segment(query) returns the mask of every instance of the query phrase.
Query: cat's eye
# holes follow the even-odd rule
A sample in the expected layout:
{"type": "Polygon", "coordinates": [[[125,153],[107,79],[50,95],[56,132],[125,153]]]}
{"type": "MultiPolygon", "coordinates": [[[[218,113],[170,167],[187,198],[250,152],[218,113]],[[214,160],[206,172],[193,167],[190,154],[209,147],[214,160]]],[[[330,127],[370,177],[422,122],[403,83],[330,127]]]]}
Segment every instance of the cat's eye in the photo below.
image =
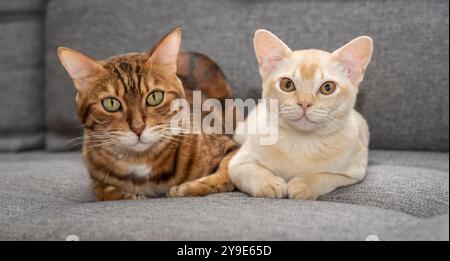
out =
{"type": "Polygon", "coordinates": [[[295,90],[296,88],[293,81],[291,79],[287,78],[282,78],[280,81],[280,87],[283,91],[287,92],[291,92],[295,90]]]}
{"type": "Polygon", "coordinates": [[[160,104],[163,100],[164,96],[164,93],[165,92],[157,90],[159,91],[154,91],[150,93],[147,97],[146,102],[148,106],[156,106],[160,104]]]}
{"type": "Polygon", "coordinates": [[[326,81],[328,82],[323,83],[320,88],[320,92],[324,95],[330,95],[335,92],[336,88],[336,84],[335,83],[331,81],[326,81]]]}
{"type": "Polygon", "coordinates": [[[105,110],[109,112],[115,112],[121,109],[121,105],[120,101],[114,98],[109,97],[104,99],[101,102],[105,110]]]}

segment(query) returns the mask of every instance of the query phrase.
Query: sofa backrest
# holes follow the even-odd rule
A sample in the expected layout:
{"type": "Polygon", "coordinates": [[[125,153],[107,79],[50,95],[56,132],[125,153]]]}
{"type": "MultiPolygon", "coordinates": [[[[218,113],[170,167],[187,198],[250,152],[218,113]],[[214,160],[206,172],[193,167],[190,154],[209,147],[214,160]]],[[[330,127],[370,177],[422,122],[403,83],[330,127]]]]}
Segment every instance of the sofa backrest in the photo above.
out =
{"type": "MultiPolygon", "coordinates": [[[[46,24],[46,86],[45,90],[46,108],[45,116],[47,130],[46,145],[49,150],[65,150],[69,139],[81,135],[81,129],[75,111],[75,91],[70,80],[57,59],[56,50],[57,46],[66,46],[80,50],[98,59],[103,59],[115,54],[148,50],[163,35],[177,25],[182,25],[184,31],[182,49],[203,52],[219,63],[232,84],[236,96],[243,98],[259,98],[261,91],[261,83],[252,44],[253,32],[259,28],[266,28],[280,37],[293,49],[304,49],[313,48],[332,51],[360,35],[370,35],[374,40],[374,54],[361,87],[357,108],[368,120],[371,130],[371,149],[402,149],[448,151],[449,143],[449,2],[445,0],[424,1],[418,0],[334,0],[304,1],[286,0],[277,1],[261,0],[182,0],[178,1],[164,0],[50,0],[47,7],[46,24]]],[[[11,100],[17,102],[17,97],[11,100]]]]}
{"type": "Polygon", "coordinates": [[[0,126],[0,151],[15,151],[27,149],[42,148],[44,144],[45,134],[44,110],[45,112],[44,95],[44,30],[45,0],[16,0],[12,1],[0,0],[0,126]]]}

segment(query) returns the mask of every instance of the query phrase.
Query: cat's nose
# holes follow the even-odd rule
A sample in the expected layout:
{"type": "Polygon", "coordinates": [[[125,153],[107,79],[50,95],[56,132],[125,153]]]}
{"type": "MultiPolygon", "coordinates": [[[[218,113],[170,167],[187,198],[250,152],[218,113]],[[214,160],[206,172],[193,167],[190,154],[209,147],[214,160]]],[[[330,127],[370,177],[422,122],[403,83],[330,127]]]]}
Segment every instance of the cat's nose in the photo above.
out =
{"type": "Polygon", "coordinates": [[[313,105],[314,105],[316,101],[313,94],[309,93],[302,93],[297,99],[297,101],[298,105],[302,108],[303,112],[306,112],[308,108],[309,108],[313,105]]]}
{"type": "Polygon", "coordinates": [[[131,126],[131,130],[138,136],[141,136],[142,133],[145,128],[145,125],[141,125],[137,126],[131,126]]]}
{"type": "Polygon", "coordinates": [[[306,100],[302,101],[299,101],[298,103],[299,107],[300,105],[301,107],[304,112],[306,112],[308,108],[310,108],[313,104],[314,106],[314,101],[310,100],[306,100]]]}

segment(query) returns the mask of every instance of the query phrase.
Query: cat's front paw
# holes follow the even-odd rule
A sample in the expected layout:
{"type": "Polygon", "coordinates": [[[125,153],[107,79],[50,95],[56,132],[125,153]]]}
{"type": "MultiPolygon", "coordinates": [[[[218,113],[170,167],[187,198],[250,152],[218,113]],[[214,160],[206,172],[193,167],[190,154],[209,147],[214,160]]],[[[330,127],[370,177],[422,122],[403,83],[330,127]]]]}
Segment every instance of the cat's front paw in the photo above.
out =
{"type": "Polygon", "coordinates": [[[127,200],[141,200],[145,199],[145,196],[138,194],[133,194],[117,192],[111,192],[109,193],[105,193],[101,195],[97,195],[97,201],[108,201],[127,200]]]}
{"type": "Polygon", "coordinates": [[[167,192],[167,197],[184,197],[186,193],[182,193],[184,192],[182,187],[180,186],[174,186],[169,189],[169,192],[167,192]]]}
{"type": "Polygon", "coordinates": [[[287,186],[286,182],[282,178],[274,176],[274,177],[268,179],[261,183],[261,184],[255,191],[252,196],[256,197],[275,198],[285,198],[287,194],[287,186]]]}
{"type": "Polygon", "coordinates": [[[288,198],[293,199],[312,200],[316,200],[318,196],[314,191],[310,185],[302,179],[300,178],[294,178],[287,183],[288,198]]]}
{"type": "Polygon", "coordinates": [[[135,196],[134,194],[131,198],[131,199],[138,200],[143,200],[147,198],[143,195],[137,194],[135,196]]]}
{"type": "Polygon", "coordinates": [[[168,197],[181,197],[196,196],[196,189],[195,182],[187,182],[179,185],[173,186],[170,188],[168,193],[167,194],[168,197]]]}

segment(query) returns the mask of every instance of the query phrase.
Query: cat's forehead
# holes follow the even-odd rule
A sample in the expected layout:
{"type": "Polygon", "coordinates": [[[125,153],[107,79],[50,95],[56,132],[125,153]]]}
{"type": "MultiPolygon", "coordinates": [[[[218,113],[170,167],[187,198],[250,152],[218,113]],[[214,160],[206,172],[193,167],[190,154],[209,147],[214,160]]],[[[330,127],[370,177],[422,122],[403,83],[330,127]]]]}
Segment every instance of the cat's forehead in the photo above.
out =
{"type": "Polygon", "coordinates": [[[314,49],[306,49],[304,50],[297,50],[292,52],[292,57],[294,57],[298,59],[307,60],[314,60],[321,59],[319,60],[328,59],[331,55],[331,53],[326,51],[314,49]]]}
{"type": "Polygon", "coordinates": [[[131,98],[136,98],[140,97],[143,92],[142,83],[143,69],[142,65],[143,63],[140,54],[126,54],[124,55],[114,56],[103,62],[103,66],[108,70],[109,74],[107,84],[111,88],[112,87],[115,94],[122,96],[127,96],[131,98]]]}
{"type": "Polygon", "coordinates": [[[131,100],[142,97],[142,96],[147,94],[149,90],[164,84],[167,79],[163,74],[157,72],[157,68],[149,68],[144,64],[148,59],[148,55],[145,53],[131,53],[127,54],[112,57],[106,60],[102,61],[102,65],[108,70],[108,75],[105,79],[105,86],[107,90],[115,95],[123,97],[131,100]]]}
{"type": "Polygon", "coordinates": [[[136,64],[142,64],[148,59],[148,55],[145,53],[126,53],[128,54],[124,54],[113,56],[107,59],[102,61],[103,66],[107,68],[110,68],[123,63],[136,64]]]}
{"type": "Polygon", "coordinates": [[[124,70],[129,71],[136,68],[137,67],[142,67],[142,66],[148,58],[148,56],[144,53],[126,53],[128,54],[124,54],[113,56],[105,60],[101,61],[101,63],[108,71],[112,72],[117,69],[121,69],[124,70]]]}
{"type": "Polygon", "coordinates": [[[312,50],[304,50],[294,51],[286,64],[283,69],[284,73],[290,74],[291,76],[296,77],[304,81],[312,81],[318,78],[323,78],[328,68],[332,61],[331,58],[331,53],[319,50],[310,49],[312,50]]]}
{"type": "Polygon", "coordinates": [[[313,68],[317,69],[326,67],[332,60],[331,53],[324,51],[312,49],[310,50],[306,50],[294,51],[290,60],[292,65],[297,68],[303,70],[306,68],[313,68]]]}
{"type": "Polygon", "coordinates": [[[127,54],[117,55],[101,62],[104,68],[107,69],[108,73],[107,77],[103,78],[105,90],[117,96],[132,99],[139,99],[146,91],[146,87],[150,83],[148,77],[145,77],[145,80],[143,79],[145,72],[144,64],[147,58],[145,54],[137,53],[129,53],[127,54]],[[143,83],[145,83],[145,87],[143,83]]]}

